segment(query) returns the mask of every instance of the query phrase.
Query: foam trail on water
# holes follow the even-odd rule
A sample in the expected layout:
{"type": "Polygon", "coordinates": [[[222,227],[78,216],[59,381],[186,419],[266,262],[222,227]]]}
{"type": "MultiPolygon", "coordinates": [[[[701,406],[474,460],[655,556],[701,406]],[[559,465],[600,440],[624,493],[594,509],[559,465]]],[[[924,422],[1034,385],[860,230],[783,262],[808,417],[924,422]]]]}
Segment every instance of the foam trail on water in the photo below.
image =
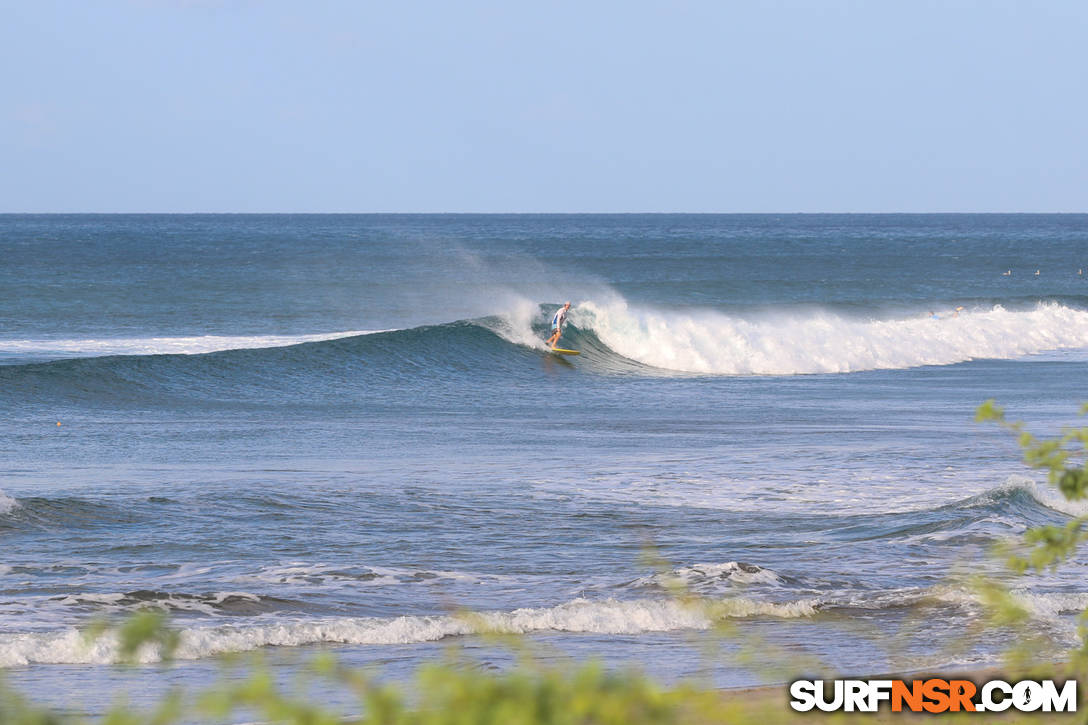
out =
{"type": "Polygon", "coordinates": [[[0,340],[0,355],[51,355],[69,357],[83,357],[115,355],[198,354],[238,349],[257,349],[289,346],[303,343],[323,341],[390,331],[386,330],[353,330],[337,332],[301,335],[276,335],[230,336],[211,335],[180,337],[101,338],[67,339],[26,339],[0,340]]]}
{"type": "Polygon", "coordinates": [[[794,312],[743,317],[710,310],[642,310],[621,300],[608,303],[582,302],[572,312],[571,319],[579,328],[592,330],[604,344],[622,356],[657,368],[694,373],[779,375],[846,372],[950,364],[976,359],[1009,359],[1046,351],[1088,348],[1088,312],[1055,303],[1039,303],[1034,309],[1011,311],[997,305],[990,309],[965,311],[956,317],[934,320],[927,314],[888,320],[854,320],[829,311],[794,312]]]}
{"type": "MultiPolygon", "coordinates": [[[[520,609],[507,612],[487,612],[465,617],[444,615],[385,618],[337,618],[236,626],[196,627],[183,630],[175,656],[184,659],[197,659],[225,653],[247,651],[268,646],[301,646],[325,643],[364,645],[384,645],[429,642],[451,637],[487,632],[526,634],[545,631],[631,635],[640,633],[709,628],[711,623],[704,611],[675,600],[574,600],[553,607],[520,609]]],[[[118,662],[118,643],[115,633],[109,633],[88,644],[82,633],[74,628],[52,633],[0,633],[0,668],[32,664],[104,664],[118,662]]],[[[732,617],[769,616],[787,618],[813,616],[819,603],[815,600],[775,603],[738,598],[721,601],[720,615],[732,617]]],[[[158,662],[161,653],[149,646],[137,655],[140,662],[158,662]]]]}

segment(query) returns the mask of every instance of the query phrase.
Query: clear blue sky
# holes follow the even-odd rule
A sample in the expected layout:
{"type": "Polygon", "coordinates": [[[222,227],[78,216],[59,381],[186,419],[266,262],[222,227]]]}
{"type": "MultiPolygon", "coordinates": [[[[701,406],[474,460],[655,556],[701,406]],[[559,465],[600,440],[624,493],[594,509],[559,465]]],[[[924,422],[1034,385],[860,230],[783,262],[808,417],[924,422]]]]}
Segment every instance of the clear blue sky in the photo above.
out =
{"type": "Polygon", "coordinates": [[[809,211],[1088,211],[1088,1],[1021,2],[948,0],[627,2],[325,2],[0,0],[0,212],[236,211],[241,212],[647,211],[766,212],[809,211]]]}

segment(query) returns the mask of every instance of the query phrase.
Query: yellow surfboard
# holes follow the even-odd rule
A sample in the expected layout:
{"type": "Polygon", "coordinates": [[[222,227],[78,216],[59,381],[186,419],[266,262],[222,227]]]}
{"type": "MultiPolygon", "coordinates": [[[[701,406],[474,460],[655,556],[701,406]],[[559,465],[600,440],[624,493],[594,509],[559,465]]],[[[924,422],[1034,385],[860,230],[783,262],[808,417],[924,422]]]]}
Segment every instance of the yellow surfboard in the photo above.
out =
{"type": "Polygon", "coordinates": [[[563,355],[579,355],[581,351],[558,348],[551,348],[550,352],[563,355]]]}

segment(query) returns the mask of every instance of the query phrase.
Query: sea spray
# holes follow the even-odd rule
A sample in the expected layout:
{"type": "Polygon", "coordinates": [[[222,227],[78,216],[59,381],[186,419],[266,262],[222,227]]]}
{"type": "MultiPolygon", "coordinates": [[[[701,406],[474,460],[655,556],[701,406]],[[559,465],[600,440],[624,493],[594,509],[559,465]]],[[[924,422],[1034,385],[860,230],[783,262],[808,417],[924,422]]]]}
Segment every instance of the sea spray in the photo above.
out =
{"type": "Polygon", "coordinates": [[[2,490],[0,490],[0,515],[9,514],[20,505],[16,499],[9,496],[2,490]]]}

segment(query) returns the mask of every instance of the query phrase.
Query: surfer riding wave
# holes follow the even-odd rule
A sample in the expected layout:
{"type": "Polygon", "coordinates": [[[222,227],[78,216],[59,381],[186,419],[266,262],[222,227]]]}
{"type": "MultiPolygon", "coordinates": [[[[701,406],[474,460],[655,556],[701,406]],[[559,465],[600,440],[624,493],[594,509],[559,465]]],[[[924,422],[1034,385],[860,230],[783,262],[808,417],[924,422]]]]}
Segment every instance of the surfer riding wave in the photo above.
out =
{"type": "Polygon", "coordinates": [[[567,313],[572,303],[568,300],[563,306],[557,310],[552,319],[551,326],[552,331],[551,335],[546,342],[552,349],[556,349],[559,340],[562,334],[562,329],[567,317],[567,313]]]}

